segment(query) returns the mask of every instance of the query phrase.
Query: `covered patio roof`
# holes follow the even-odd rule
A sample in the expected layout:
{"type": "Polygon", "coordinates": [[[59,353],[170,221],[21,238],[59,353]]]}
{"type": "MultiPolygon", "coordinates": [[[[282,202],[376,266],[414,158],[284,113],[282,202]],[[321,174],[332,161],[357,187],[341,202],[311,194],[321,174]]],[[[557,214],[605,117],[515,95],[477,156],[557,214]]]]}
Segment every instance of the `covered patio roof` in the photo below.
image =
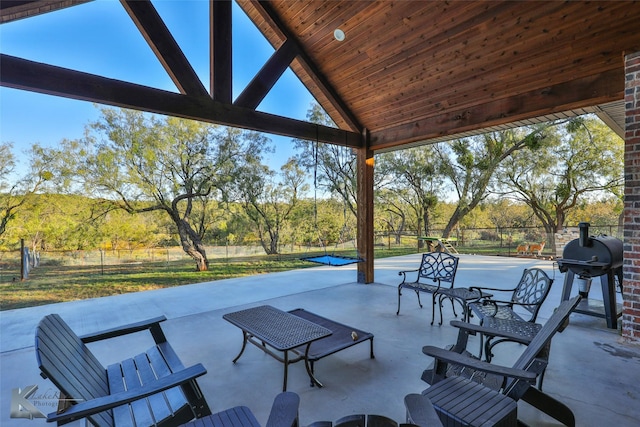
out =
{"type": "MultiPolygon", "coordinates": [[[[276,50],[238,96],[233,99],[231,1],[209,1],[210,32],[208,40],[201,41],[210,45],[210,82],[202,82],[150,0],[120,2],[178,89],[174,92],[32,61],[0,53],[0,84],[7,87],[220,124],[291,137],[354,147],[357,158],[358,206],[358,253],[365,261],[358,265],[358,282],[373,283],[373,157],[376,152],[410,147],[496,129],[588,112],[597,113],[621,135],[625,128],[625,112],[638,107],[625,103],[625,58],[640,51],[640,1],[559,2],[554,1],[347,1],[236,0],[276,50]],[[257,107],[287,68],[292,69],[337,125],[338,129],[258,111],[257,107]]],[[[68,7],[81,7],[85,0],[7,0],[0,2],[0,24],[68,7]]],[[[627,173],[633,163],[626,162],[627,173]]]]}
{"type": "MultiPolygon", "coordinates": [[[[567,2],[551,1],[263,1],[241,0],[237,1],[277,51],[237,99],[231,99],[231,9],[227,2],[211,2],[211,38],[202,42],[211,44],[211,82],[201,83],[150,2],[121,1],[184,96],[2,55],[1,85],[207,121],[350,146],[367,145],[373,151],[423,144],[501,127],[519,125],[561,116],[597,112],[620,134],[624,126],[623,116],[615,113],[623,108],[625,52],[640,51],[640,32],[636,31],[640,16],[640,3],[625,1],[567,2]],[[288,66],[294,71],[343,132],[313,126],[256,111],[256,107],[288,66]],[[369,132],[368,143],[359,137],[364,128],[369,132]],[[342,42],[333,36],[337,28],[344,33],[342,42]]],[[[4,23],[83,4],[86,0],[1,1],[0,22],[4,23]]]]}

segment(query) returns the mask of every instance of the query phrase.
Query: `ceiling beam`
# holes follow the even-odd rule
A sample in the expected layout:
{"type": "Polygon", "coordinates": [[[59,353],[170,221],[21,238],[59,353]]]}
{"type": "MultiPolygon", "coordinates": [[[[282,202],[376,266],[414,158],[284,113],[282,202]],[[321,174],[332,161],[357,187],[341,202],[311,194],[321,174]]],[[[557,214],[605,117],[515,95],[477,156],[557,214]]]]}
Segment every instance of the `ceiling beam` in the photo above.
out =
{"type": "Polygon", "coordinates": [[[338,112],[351,129],[360,133],[363,128],[359,121],[337,93],[329,82],[320,71],[313,61],[300,46],[295,37],[274,11],[267,1],[260,0],[254,4],[256,8],[268,22],[282,33],[286,39],[295,43],[298,54],[298,59],[303,67],[325,96],[338,112]]]}
{"type": "Polygon", "coordinates": [[[152,4],[149,0],[120,0],[123,6],[181,93],[197,96],[209,96],[209,94],[179,46],[152,4]]]}
{"type": "Polygon", "coordinates": [[[0,23],[5,23],[38,15],[85,3],[93,0],[6,0],[2,0],[0,3],[0,23]]]}
{"type": "Polygon", "coordinates": [[[232,102],[232,5],[231,0],[210,0],[210,5],[209,9],[210,15],[210,80],[211,91],[214,100],[231,105],[232,102]]]}
{"type": "Polygon", "coordinates": [[[281,76],[286,70],[299,52],[295,43],[288,39],[285,43],[278,48],[266,63],[252,80],[234,102],[234,105],[252,109],[256,109],[260,103],[272,88],[281,76]]]}
{"type": "Polygon", "coordinates": [[[446,136],[513,122],[524,119],[621,100],[624,96],[624,77],[618,68],[600,74],[524,93],[459,110],[454,110],[438,115],[371,133],[370,148],[374,150],[386,149],[439,137],[446,136]]]}
{"type": "Polygon", "coordinates": [[[168,115],[296,138],[358,148],[362,146],[360,133],[352,132],[239,107],[215,101],[210,96],[187,95],[158,89],[23,59],[0,53],[0,85],[7,87],[126,108],[168,115]]]}

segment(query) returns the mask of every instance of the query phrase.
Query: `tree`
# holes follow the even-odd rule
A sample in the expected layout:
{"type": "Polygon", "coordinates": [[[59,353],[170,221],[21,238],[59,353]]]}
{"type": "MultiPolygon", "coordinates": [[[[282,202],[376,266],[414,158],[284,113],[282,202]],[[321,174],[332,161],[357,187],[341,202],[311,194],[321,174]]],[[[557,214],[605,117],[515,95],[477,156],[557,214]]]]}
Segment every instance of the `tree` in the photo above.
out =
{"type": "Polygon", "coordinates": [[[376,216],[378,220],[383,222],[388,232],[394,235],[396,244],[400,244],[402,235],[407,224],[406,204],[401,203],[402,197],[398,197],[398,193],[383,187],[377,190],[375,194],[376,200],[376,209],[380,208],[384,211],[388,213],[388,218],[385,214],[376,216]]]}
{"type": "Polygon", "coordinates": [[[447,238],[456,225],[488,196],[488,188],[500,164],[515,153],[526,149],[530,152],[535,151],[542,145],[545,139],[547,129],[554,124],[548,123],[529,127],[512,129],[475,136],[470,138],[436,145],[436,150],[441,161],[440,172],[449,179],[457,195],[458,200],[457,205],[443,232],[443,237],[447,238]]]}
{"type": "MultiPolygon", "coordinates": [[[[353,215],[357,218],[357,205],[356,158],[350,148],[331,144],[318,143],[317,141],[294,140],[295,147],[301,151],[296,157],[300,165],[308,171],[312,172],[314,176],[314,184],[317,188],[325,190],[330,195],[338,196],[353,215]]],[[[307,121],[328,126],[336,126],[318,104],[314,103],[307,113],[307,121]]]]}
{"type": "Polygon", "coordinates": [[[76,159],[71,165],[82,182],[84,191],[101,198],[104,212],[113,209],[122,209],[130,213],[160,211],[170,218],[175,227],[184,251],[193,258],[199,271],[208,270],[208,261],[202,239],[208,228],[207,205],[216,198],[225,199],[233,193],[234,184],[238,179],[238,173],[248,164],[259,164],[263,152],[269,149],[269,140],[260,134],[171,117],[163,118],[135,111],[110,109],[101,109],[102,118],[88,127],[87,136],[80,141],[67,141],[61,148],[76,159]]]}
{"type": "MultiPolygon", "coordinates": [[[[409,206],[413,212],[416,219],[418,237],[423,233],[425,237],[431,235],[433,213],[439,201],[439,196],[443,190],[442,180],[438,173],[438,165],[433,146],[428,145],[420,147],[380,154],[377,159],[376,171],[380,176],[380,185],[392,191],[404,206],[409,206]]],[[[390,204],[390,208],[396,215],[400,215],[401,208],[394,204],[390,204]]]]}
{"type": "Polygon", "coordinates": [[[279,183],[275,179],[275,173],[265,166],[245,170],[241,180],[241,188],[244,211],[256,227],[260,242],[266,254],[279,254],[279,245],[282,231],[288,222],[300,199],[301,194],[308,190],[308,185],[305,184],[305,175],[295,159],[290,159],[281,169],[281,179],[279,183]]]}
{"type": "Polygon", "coordinates": [[[0,143],[0,237],[5,234],[9,222],[13,220],[28,200],[41,189],[44,184],[52,178],[52,174],[47,168],[47,159],[42,157],[43,149],[35,143],[27,154],[29,161],[29,165],[26,172],[21,175],[16,172],[17,163],[12,150],[12,144],[8,143],[0,143]]]}
{"type": "Polygon", "coordinates": [[[546,231],[550,235],[561,230],[570,211],[578,206],[581,200],[594,202],[594,196],[605,195],[609,192],[620,194],[623,183],[623,142],[617,135],[597,119],[590,117],[578,117],[562,126],[557,126],[548,137],[552,142],[536,152],[523,151],[514,156],[501,166],[500,179],[504,194],[527,204],[542,223],[546,231]]]}

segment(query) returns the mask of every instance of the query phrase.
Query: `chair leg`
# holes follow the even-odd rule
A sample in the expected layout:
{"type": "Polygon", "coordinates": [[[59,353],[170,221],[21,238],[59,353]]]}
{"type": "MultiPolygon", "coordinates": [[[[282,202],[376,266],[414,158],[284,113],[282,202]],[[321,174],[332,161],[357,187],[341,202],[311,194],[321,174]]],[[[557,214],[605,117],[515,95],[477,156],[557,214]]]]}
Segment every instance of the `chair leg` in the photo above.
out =
{"type": "Polygon", "coordinates": [[[399,315],[400,309],[401,291],[401,284],[398,288],[398,304],[397,311],[396,315],[399,315]]]}
{"type": "Polygon", "coordinates": [[[559,421],[566,426],[571,427],[575,427],[575,417],[571,409],[561,402],[535,388],[530,386],[521,398],[521,399],[546,414],[559,421]]]}
{"type": "Polygon", "coordinates": [[[544,376],[546,372],[546,367],[540,374],[538,379],[538,383],[537,387],[541,392],[542,390],[542,386],[544,378],[544,376]]]}
{"type": "MultiPolygon", "coordinates": [[[[432,313],[431,326],[433,326],[435,318],[435,314],[436,298],[436,293],[432,293],[432,313]]],[[[440,308],[440,324],[442,324],[442,314],[441,305],[440,308]]]]}
{"type": "Polygon", "coordinates": [[[485,336],[484,344],[485,352],[485,360],[490,363],[493,355],[492,350],[493,346],[491,340],[492,342],[493,337],[489,336],[485,336]]]}
{"type": "Polygon", "coordinates": [[[415,291],[418,299],[418,301],[420,308],[423,308],[422,303],[421,305],[420,295],[419,291],[415,291]]]}
{"type": "Polygon", "coordinates": [[[452,306],[452,310],[455,318],[457,318],[457,314],[455,308],[454,300],[453,298],[449,298],[451,302],[452,306]]]}

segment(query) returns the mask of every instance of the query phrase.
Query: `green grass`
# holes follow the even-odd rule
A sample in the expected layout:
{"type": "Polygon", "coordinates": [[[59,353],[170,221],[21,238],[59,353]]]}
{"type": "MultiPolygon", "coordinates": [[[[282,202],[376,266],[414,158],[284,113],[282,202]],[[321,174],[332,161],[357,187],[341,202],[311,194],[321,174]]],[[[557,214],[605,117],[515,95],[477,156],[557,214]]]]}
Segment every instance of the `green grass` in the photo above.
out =
{"type": "MultiPolygon", "coordinates": [[[[22,282],[17,281],[0,284],[0,310],[8,310],[68,301],[78,300],[185,285],[224,279],[313,267],[319,265],[301,260],[298,255],[256,256],[229,259],[211,259],[209,271],[197,272],[192,260],[135,263],[105,266],[93,265],[43,265],[31,270],[28,279],[22,282]]],[[[376,258],[402,255],[415,252],[415,249],[402,248],[396,249],[376,249],[376,258]]],[[[340,255],[353,256],[353,253],[341,252],[340,255]]],[[[320,254],[307,253],[303,255],[311,256],[320,254]]]]}
{"type": "MultiPolygon", "coordinates": [[[[129,263],[105,266],[95,265],[62,265],[58,263],[44,264],[30,271],[28,280],[0,283],[0,310],[8,310],[68,301],[78,300],[192,284],[204,282],[312,267],[319,265],[299,259],[303,256],[311,256],[324,254],[319,252],[315,253],[238,257],[231,259],[211,259],[209,271],[195,272],[195,263],[190,260],[129,263]]],[[[509,255],[508,248],[488,245],[462,248],[457,249],[462,253],[485,255],[509,255]]],[[[402,247],[392,248],[377,246],[375,250],[375,258],[381,258],[404,255],[417,252],[417,247],[402,247]]],[[[342,251],[335,254],[345,256],[355,256],[354,251],[342,251]]],[[[516,252],[512,247],[511,256],[516,252]]],[[[3,280],[11,279],[5,276],[3,280]]]]}

